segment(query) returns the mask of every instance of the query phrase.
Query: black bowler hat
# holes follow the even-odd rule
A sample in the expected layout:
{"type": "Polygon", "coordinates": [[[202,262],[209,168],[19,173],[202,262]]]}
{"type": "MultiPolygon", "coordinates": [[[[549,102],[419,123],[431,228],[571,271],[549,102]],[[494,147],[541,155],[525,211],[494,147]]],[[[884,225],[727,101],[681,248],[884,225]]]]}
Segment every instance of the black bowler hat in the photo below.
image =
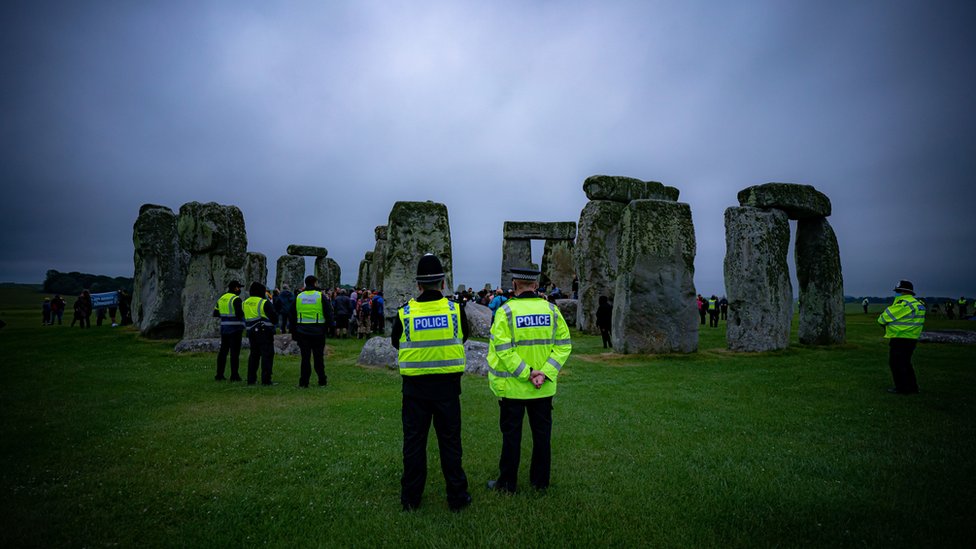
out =
{"type": "Polygon", "coordinates": [[[915,295],[915,294],[912,282],[905,280],[901,280],[898,284],[894,289],[895,292],[903,292],[908,294],[915,295]]]}
{"type": "Polygon", "coordinates": [[[512,278],[516,280],[526,280],[533,281],[537,279],[540,275],[541,271],[535,269],[529,268],[511,268],[510,271],[512,274],[512,278]]]}
{"type": "Polygon", "coordinates": [[[237,280],[233,280],[228,283],[228,289],[231,290],[237,289],[239,288],[243,288],[242,284],[238,281],[237,280]]]}
{"type": "Polygon", "coordinates": [[[435,255],[429,253],[422,256],[418,263],[416,281],[419,283],[430,283],[437,282],[444,279],[445,275],[443,267],[440,261],[435,255]]]}

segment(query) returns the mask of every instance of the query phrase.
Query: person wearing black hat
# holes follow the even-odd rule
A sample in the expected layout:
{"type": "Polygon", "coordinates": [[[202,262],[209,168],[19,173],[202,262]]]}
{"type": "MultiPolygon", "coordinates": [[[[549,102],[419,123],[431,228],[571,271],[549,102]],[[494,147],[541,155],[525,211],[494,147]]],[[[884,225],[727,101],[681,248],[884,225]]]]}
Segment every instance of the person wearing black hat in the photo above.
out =
{"type": "Polygon", "coordinates": [[[324,353],[326,342],[326,329],[331,324],[333,317],[331,302],[317,287],[317,280],[315,276],[310,275],[305,278],[305,289],[297,295],[295,306],[291,313],[292,338],[298,343],[301,355],[299,387],[308,389],[313,361],[318,380],[318,386],[327,386],[327,378],[324,368],[324,353]]]}
{"type": "Polygon", "coordinates": [[[926,309],[924,303],[916,298],[912,282],[902,279],[894,289],[897,295],[894,301],[878,318],[878,323],[885,327],[885,338],[889,339],[889,365],[895,386],[887,391],[898,394],[917,394],[919,390],[911,359],[924,324],[926,309]]]}
{"type": "Polygon", "coordinates": [[[446,277],[441,262],[433,254],[426,254],[419,260],[416,280],[420,295],[400,308],[391,333],[391,343],[398,351],[398,364],[402,379],[403,473],[401,480],[401,503],[404,510],[413,510],[420,506],[427,475],[427,440],[432,420],[437,438],[442,471],[444,475],[449,509],[459,511],[471,503],[466,475],[462,467],[460,380],[465,368],[465,352],[463,343],[468,339],[469,327],[464,307],[442,296],[446,277]]]}
{"type": "Polygon", "coordinates": [[[499,399],[499,425],[502,436],[502,446],[497,479],[488,481],[488,489],[511,493],[516,491],[521,449],[523,419],[527,414],[532,435],[532,454],[529,475],[530,484],[538,490],[546,490],[550,483],[551,458],[552,402],[556,392],[559,372],[570,356],[572,345],[568,327],[559,308],[536,295],[539,270],[524,268],[511,268],[516,296],[501,306],[493,321],[487,361],[489,366],[488,377],[490,389],[499,399]]]}
{"type": "Polygon", "coordinates": [[[231,381],[241,381],[239,370],[239,358],[244,328],[244,313],[240,295],[242,287],[240,281],[234,280],[228,284],[228,291],[219,298],[214,308],[213,317],[220,319],[220,327],[221,341],[217,357],[217,368],[215,380],[220,381],[227,379],[224,376],[228,352],[230,356],[231,381]]]}
{"type": "Polygon", "coordinates": [[[266,289],[264,285],[253,281],[249,288],[250,297],[242,303],[245,316],[245,322],[250,348],[247,372],[247,384],[252,385],[256,384],[259,362],[261,370],[261,381],[263,385],[271,385],[274,354],[274,341],[275,327],[278,321],[278,317],[271,300],[266,299],[266,289]]]}

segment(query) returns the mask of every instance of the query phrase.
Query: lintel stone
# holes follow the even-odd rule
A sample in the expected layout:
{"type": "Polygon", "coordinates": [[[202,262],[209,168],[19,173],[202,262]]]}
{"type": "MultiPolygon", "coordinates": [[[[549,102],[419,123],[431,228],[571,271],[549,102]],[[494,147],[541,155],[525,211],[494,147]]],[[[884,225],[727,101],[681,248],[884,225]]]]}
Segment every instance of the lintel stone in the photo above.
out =
{"type": "Polygon", "coordinates": [[[765,209],[778,209],[784,211],[790,219],[794,220],[826,217],[831,214],[831,204],[829,198],[810,185],[787,183],[768,183],[761,185],[751,186],[739,192],[737,197],[741,206],[746,206],[765,209]]]}
{"type": "Polygon", "coordinates": [[[503,238],[510,239],[565,240],[574,240],[576,237],[576,222],[528,222],[506,221],[503,227],[503,238]]]}
{"type": "Polygon", "coordinates": [[[644,181],[635,178],[620,176],[594,175],[586,179],[583,184],[583,190],[589,200],[607,200],[624,203],[628,203],[632,200],[643,199],[653,199],[677,202],[680,193],[677,188],[663,185],[662,183],[653,181],[644,181]]]}
{"type": "Polygon", "coordinates": [[[286,251],[288,255],[319,257],[325,257],[329,254],[327,248],[305,245],[299,245],[293,244],[288,246],[286,251]]]}

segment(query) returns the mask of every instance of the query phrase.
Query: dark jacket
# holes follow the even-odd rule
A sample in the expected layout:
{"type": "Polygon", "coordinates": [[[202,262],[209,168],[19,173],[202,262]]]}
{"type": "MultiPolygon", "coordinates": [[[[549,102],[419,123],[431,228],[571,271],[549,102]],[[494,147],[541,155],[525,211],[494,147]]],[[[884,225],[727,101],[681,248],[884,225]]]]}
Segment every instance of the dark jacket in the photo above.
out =
{"type": "Polygon", "coordinates": [[[607,330],[611,329],[612,321],[612,306],[608,303],[603,303],[598,306],[596,314],[596,324],[598,328],[607,329],[607,330]]]}
{"type": "Polygon", "coordinates": [[[351,298],[345,295],[340,295],[335,298],[335,316],[347,318],[353,315],[355,306],[351,298]]]}
{"type": "MultiPolygon", "coordinates": [[[[403,394],[410,397],[429,400],[439,400],[455,398],[461,393],[460,379],[463,373],[452,373],[448,374],[433,374],[413,376],[401,376],[403,394]]],[[[403,325],[398,315],[394,320],[391,335],[391,343],[395,349],[399,349],[399,341],[403,332],[403,325]]],[[[437,301],[443,297],[442,292],[435,290],[427,290],[415,299],[419,302],[437,301]]],[[[464,306],[459,306],[461,327],[463,334],[463,341],[467,341],[470,331],[470,327],[464,306]]]]}

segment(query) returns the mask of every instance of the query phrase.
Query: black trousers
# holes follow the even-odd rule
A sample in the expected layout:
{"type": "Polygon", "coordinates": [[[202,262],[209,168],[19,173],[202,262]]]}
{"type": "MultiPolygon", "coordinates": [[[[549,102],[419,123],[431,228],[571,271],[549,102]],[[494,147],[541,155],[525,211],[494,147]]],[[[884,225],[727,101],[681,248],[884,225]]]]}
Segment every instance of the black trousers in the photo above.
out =
{"type": "Polygon", "coordinates": [[[701,309],[699,311],[700,319],[700,323],[701,325],[705,325],[706,311],[707,310],[701,309]]]}
{"type": "Polygon", "coordinates": [[[612,348],[611,337],[611,333],[609,329],[601,327],[600,330],[603,344],[603,348],[612,348]]]}
{"type": "Polygon", "coordinates": [[[274,354],[274,336],[272,330],[264,330],[259,332],[249,333],[248,337],[250,345],[250,352],[248,360],[247,379],[247,384],[256,384],[258,367],[260,362],[261,376],[261,383],[265,385],[271,385],[274,354]]]}
{"type": "Polygon", "coordinates": [[[216,379],[224,379],[227,359],[229,352],[230,360],[231,380],[240,380],[239,367],[239,359],[243,335],[243,331],[239,331],[231,334],[221,334],[221,342],[217,357],[217,364],[216,379]]]}
{"type": "Polygon", "coordinates": [[[442,472],[445,479],[448,504],[453,506],[465,503],[468,499],[468,482],[462,467],[461,416],[459,397],[455,396],[441,400],[420,399],[404,395],[402,400],[403,450],[403,474],[401,478],[401,504],[411,506],[419,506],[425,486],[427,473],[427,441],[432,421],[437,436],[442,472]]]}
{"type": "Polygon", "coordinates": [[[720,315],[722,320],[727,320],[727,313],[728,309],[727,306],[721,308],[721,315],[720,315]]]}
{"type": "Polygon", "coordinates": [[[499,425],[502,435],[502,449],[499,465],[500,472],[497,482],[497,488],[515,492],[520,461],[523,418],[527,411],[533,442],[530,470],[530,482],[533,487],[541,489],[547,488],[550,483],[552,416],[552,397],[521,400],[503,398],[499,401],[500,411],[499,425]]]}
{"type": "Polygon", "coordinates": [[[296,334],[298,344],[300,349],[301,357],[299,386],[308,387],[310,380],[313,361],[319,385],[326,385],[327,379],[324,368],[324,353],[326,340],[325,335],[312,335],[296,334]]]}
{"type": "Polygon", "coordinates": [[[709,311],[709,327],[717,327],[719,323],[719,313],[718,309],[713,311],[709,311]]]}
{"type": "Polygon", "coordinates": [[[892,375],[895,387],[899,393],[909,394],[918,392],[918,386],[915,372],[912,365],[911,359],[917,344],[917,340],[913,339],[899,338],[891,338],[889,341],[889,365],[892,375]]]}

